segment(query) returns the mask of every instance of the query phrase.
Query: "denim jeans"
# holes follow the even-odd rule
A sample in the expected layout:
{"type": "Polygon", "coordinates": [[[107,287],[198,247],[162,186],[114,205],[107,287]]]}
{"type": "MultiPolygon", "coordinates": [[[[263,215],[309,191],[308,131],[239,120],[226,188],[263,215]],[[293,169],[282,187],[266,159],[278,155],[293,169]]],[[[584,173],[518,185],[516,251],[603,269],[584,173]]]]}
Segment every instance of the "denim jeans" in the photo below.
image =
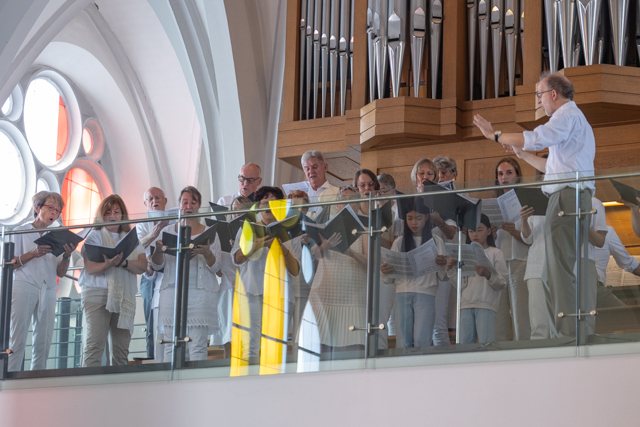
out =
{"type": "Polygon", "coordinates": [[[143,302],[143,308],[147,331],[146,334],[146,342],[147,358],[154,358],[155,341],[154,336],[154,327],[152,305],[152,300],[155,280],[148,279],[146,275],[143,274],[140,279],[140,291],[143,302]]]}
{"type": "Polygon", "coordinates": [[[431,345],[432,338],[435,320],[435,296],[425,294],[410,292],[404,292],[395,294],[395,308],[397,341],[400,341],[400,346],[405,348],[412,347],[425,347],[431,345]]]}
{"type": "Polygon", "coordinates": [[[448,309],[450,297],[450,292],[452,287],[450,280],[440,281],[436,294],[435,301],[435,319],[433,335],[433,343],[435,346],[450,345],[449,331],[448,326],[448,315],[449,317],[448,309]]]}
{"type": "Polygon", "coordinates": [[[479,343],[495,342],[496,324],[496,312],[492,310],[480,308],[469,308],[460,310],[461,323],[460,328],[461,344],[475,343],[477,338],[479,343]]]}

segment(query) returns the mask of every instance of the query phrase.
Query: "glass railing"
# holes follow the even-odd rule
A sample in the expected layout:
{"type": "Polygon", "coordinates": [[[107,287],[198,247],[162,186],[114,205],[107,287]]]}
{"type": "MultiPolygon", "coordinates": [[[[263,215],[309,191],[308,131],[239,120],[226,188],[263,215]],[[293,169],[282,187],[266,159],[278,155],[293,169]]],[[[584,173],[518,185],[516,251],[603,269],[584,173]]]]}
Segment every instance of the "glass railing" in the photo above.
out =
{"type": "Polygon", "coordinates": [[[70,227],[4,227],[0,336],[2,379],[207,368],[220,377],[368,368],[370,361],[408,360],[413,356],[423,364],[441,354],[524,351],[535,359],[535,349],[627,343],[639,341],[640,237],[640,210],[617,202],[640,194],[640,170],[616,170],[559,177],[521,177],[516,184],[498,185],[496,181],[456,182],[454,188],[427,183],[419,188],[398,188],[396,193],[363,192],[348,187],[330,200],[273,200],[228,206],[229,211],[193,206],[188,210],[106,217],[103,222],[75,219],[70,227]],[[62,243],[79,242],[75,251],[62,243]]]}

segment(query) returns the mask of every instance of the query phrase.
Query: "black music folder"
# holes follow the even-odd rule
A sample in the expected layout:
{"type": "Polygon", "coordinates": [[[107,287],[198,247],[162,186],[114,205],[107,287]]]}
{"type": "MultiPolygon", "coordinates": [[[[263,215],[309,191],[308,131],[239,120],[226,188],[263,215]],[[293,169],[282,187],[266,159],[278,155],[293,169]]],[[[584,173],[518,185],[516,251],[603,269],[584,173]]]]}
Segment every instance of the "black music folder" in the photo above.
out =
{"type": "MultiPolygon", "coordinates": [[[[393,223],[392,205],[392,201],[390,200],[382,206],[377,209],[371,210],[372,216],[371,224],[375,224],[377,215],[381,215],[381,227],[386,227],[387,229],[391,227],[393,223]]],[[[358,217],[364,226],[367,227],[369,226],[369,219],[368,215],[364,215],[358,214],[358,217]]]]}
{"type": "Polygon", "coordinates": [[[449,190],[446,188],[427,180],[424,183],[424,191],[422,194],[423,200],[425,205],[434,211],[439,213],[443,219],[450,219],[456,222],[459,227],[464,227],[475,231],[480,222],[481,212],[481,200],[473,201],[456,193],[438,194],[449,190]]]}
{"type": "Polygon", "coordinates": [[[135,226],[121,239],[117,243],[114,248],[88,244],[88,243],[84,245],[88,259],[93,262],[101,263],[104,262],[104,254],[110,259],[121,253],[123,254],[122,261],[116,266],[119,266],[136,249],[139,243],[135,226]]]}
{"type": "Polygon", "coordinates": [[[225,252],[230,253],[233,245],[231,242],[234,240],[239,230],[242,226],[246,217],[245,213],[229,221],[223,220],[215,220],[206,218],[205,222],[207,226],[211,226],[216,225],[217,227],[216,231],[218,235],[222,251],[225,252]]]}
{"type": "Polygon", "coordinates": [[[359,238],[365,227],[351,207],[348,205],[335,216],[325,224],[304,223],[305,230],[310,238],[318,245],[322,244],[321,236],[328,240],[334,233],[338,233],[342,236],[342,240],[339,245],[332,249],[343,253],[359,238]]]}
{"type": "Polygon", "coordinates": [[[636,205],[640,205],[640,203],[637,199],[637,197],[640,197],[640,191],[632,187],[621,182],[617,181],[613,179],[610,179],[611,182],[620,195],[622,199],[627,202],[632,203],[636,205]]]}
{"type": "MultiPolygon", "coordinates": [[[[207,242],[212,243],[214,242],[217,230],[217,225],[213,225],[207,229],[197,237],[195,239],[191,239],[189,243],[193,245],[194,248],[201,245],[206,245],[207,242]]],[[[178,242],[177,239],[178,236],[175,234],[163,232],[162,238],[163,246],[163,252],[169,255],[176,256],[178,242]]]]}
{"type": "Polygon", "coordinates": [[[212,212],[217,213],[222,212],[226,213],[225,214],[220,214],[214,215],[217,220],[221,221],[225,221],[226,219],[226,214],[230,210],[226,207],[212,202],[209,202],[212,212]]]}
{"type": "Polygon", "coordinates": [[[519,188],[514,188],[516,194],[520,202],[521,206],[526,206],[534,208],[534,215],[546,215],[547,208],[549,200],[548,196],[542,192],[541,188],[529,188],[521,187],[519,188]]]}
{"type": "Polygon", "coordinates": [[[69,230],[57,230],[48,232],[33,242],[39,245],[49,245],[52,251],[51,253],[56,257],[57,257],[64,253],[64,244],[74,244],[76,245],[86,238],[86,236],[91,229],[87,229],[84,235],[74,233],[69,230]]]}

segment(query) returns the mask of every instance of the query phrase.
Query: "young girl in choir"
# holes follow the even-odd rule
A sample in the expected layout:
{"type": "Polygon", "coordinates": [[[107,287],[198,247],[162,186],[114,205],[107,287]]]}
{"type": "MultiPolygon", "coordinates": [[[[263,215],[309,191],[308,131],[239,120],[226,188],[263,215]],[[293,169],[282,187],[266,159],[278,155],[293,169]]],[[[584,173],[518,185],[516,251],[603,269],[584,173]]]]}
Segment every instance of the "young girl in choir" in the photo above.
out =
{"type": "MultiPolygon", "coordinates": [[[[490,269],[477,265],[475,266],[476,274],[462,278],[461,306],[460,323],[460,330],[461,343],[465,344],[478,342],[483,343],[495,341],[496,323],[496,314],[501,294],[507,283],[508,272],[503,252],[496,248],[492,234],[490,221],[487,216],[483,214],[479,225],[476,231],[467,230],[467,243],[476,242],[482,246],[496,273],[491,273],[490,269]]],[[[449,258],[447,266],[447,273],[453,284],[457,286],[457,271],[453,267],[457,264],[457,259],[449,258]]]]}
{"type": "MultiPolygon", "coordinates": [[[[383,263],[380,268],[383,275],[383,282],[388,285],[395,285],[395,303],[396,347],[423,347],[431,345],[435,319],[435,297],[439,284],[439,280],[446,280],[446,274],[444,269],[440,272],[434,272],[415,278],[391,278],[386,276],[394,272],[393,266],[387,263],[383,263]]],[[[404,199],[403,203],[404,221],[404,233],[394,241],[390,251],[403,252],[408,252],[428,242],[433,239],[437,248],[436,264],[444,267],[447,263],[444,244],[441,238],[431,234],[432,227],[429,216],[429,209],[420,203],[410,199],[404,199]]]]}

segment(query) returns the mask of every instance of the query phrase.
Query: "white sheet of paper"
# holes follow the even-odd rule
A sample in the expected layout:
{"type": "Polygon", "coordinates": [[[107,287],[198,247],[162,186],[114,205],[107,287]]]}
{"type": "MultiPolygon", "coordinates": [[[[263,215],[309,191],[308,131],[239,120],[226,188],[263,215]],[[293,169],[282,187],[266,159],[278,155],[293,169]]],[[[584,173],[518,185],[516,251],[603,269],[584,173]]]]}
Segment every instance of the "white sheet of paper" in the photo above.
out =
{"type": "Polygon", "coordinates": [[[300,190],[303,191],[308,194],[309,192],[309,182],[307,181],[303,181],[301,182],[285,184],[282,184],[282,187],[285,193],[285,195],[287,195],[291,192],[296,190],[300,190]]]}
{"type": "Polygon", "coordinates": [[[383,262],[390,264],[394,270],[392,273],[387,274],[387,276],[396,279],[411,279],[415,277],[413,272],[408,253],[404,252],[391,251],[391,250],[385,248],[381,248],[381,254],[383,262]]]}
{"type": "Polygon", "coordinates": [[[438,254],[435,240],[431,239],[427,242],[409,252],[401,252],[391,251],[381,247],[381,253],[383,261],[388,263],[393,266],[394,271],[386,276],[390,277],[402,279],[411,279],[435,272],[444,270],[444,266],[440,266],[436,264],[435,259],[438,254]]]}
{"type": "Polygon", "coordinates": [[[492,226],[500,227],[505,221],[502,212],[498,199],[494,198],[488,199],[482,199],[482,208],[481,210],[483,214],[487,215],[490,221],[492,226]]]}
{"type": "Polygon", "coordinates": [[[459,259],[458,248],[458,244],[452,243],[446,243],[445,246],[447,254],[450,258],[456,259],[463,262],[462,272],[462,276],[471,276],[476,274],[475,269],[476,261],[474,252],[470,245],[466,244],[462,244],[462,249],[461,258],[459,259]]]}
{"type": "MultiPolygon", "coordinates": [[[[462,256],[460,260],[463,262],[462,273],[463,276],[471,276],[476,274],[475,265],[479,265],[485,267],[493,274],[497,274],[497,273],[487,256],[482,246],[478,242],[473,242],[470,244],[462,244],[462,256]]],[[[451,258],[458,259],[458,245],[453,243],[447,243],[445,246],[448,254],[451,258]]]]}
{"type": "MultiPolygon", "coordinates": [[[[180,208],[176,207],[163,211],[151,210],[150,210],[146,213],[148,213],[148,218],[156,218],[170,216],[176,216],[179,214],[180,208]]],[[[170,220],[169,224],[173,224],[178,220],[170,220]]]]}
{"type": "Polygon", "coordinates": [[[497,200],[500,206],[505,222],[509,222],[516,223],[520,218],[520,211],[522,207],[518,198],[514,190],[513,189],[497,198],[497,200]]]}
{"type": "Polygon", "coordinates": [[[472,242],[470,245],[474,252],[477,264],[488,269],[492,274],[498,274],[488,258],[484,249],[480,244],[476,242],[472,242]]]}
{"type": "Polygon", "coordinates": [[[418,277],[435,272],[442,271],[445,267],[436,264],[436,258],[438,254],[437,246],[433,238],[428,241],[417,248],[414,249],[407,253],[409,257],[409,261],[411,264],[415,277],[418,277]]]}

